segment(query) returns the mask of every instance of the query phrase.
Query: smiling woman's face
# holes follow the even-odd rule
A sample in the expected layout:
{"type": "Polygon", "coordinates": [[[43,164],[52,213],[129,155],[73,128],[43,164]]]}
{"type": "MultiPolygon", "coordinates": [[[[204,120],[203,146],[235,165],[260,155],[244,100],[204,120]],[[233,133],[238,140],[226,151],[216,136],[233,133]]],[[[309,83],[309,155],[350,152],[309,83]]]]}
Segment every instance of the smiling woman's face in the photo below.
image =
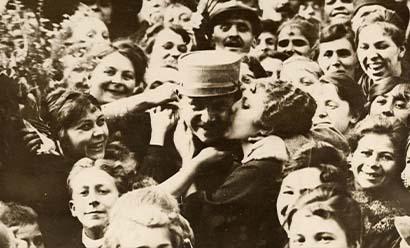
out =
{"type": "Polygon", "coordinates": [[[90,94],[94,96],[97,99],[99,103],[107,103],[130,96],[136,86],[136,77],[134,69],[130,60],[118,52],[113,52],[103,58],[92,73],[91,78],[89,83],[90,87],[90,94]]]}
{"type": "Polygon", "coordinates": [[[396,160],[394,146],[389,136],[380,134],[369,133],[367,134],[359,140],[357,148],[350,156],[350,161],[356,185],[361,188],[365,189],[378,188],[385,188],[396,180],[399,180],[399,167],[396,160]]]}
{"type": "Polygon", "coordinates": [[[87,157],[93,159],[103,158],[105,154],[105,148],[107,143],[108,137],[108,129],[103,113],[99,109],[95,108],[96,109],[88,110],[84,116],[65,131],[64,142],[64,154],[72,158],[78,158],[87,157]]]}
{"type": "Polygon", "coordinates": [[[360,33],[358,35],[358,39],[357,56],[360,63],[361,67],[368,77],[375,81],[385,78],[390,77],[400,76],[401,70],[401,59],[404,53],[404,48],[397,46],[391,37],[384,30],[377,22],[376,24],[371,24],[361,29],[360,33]]]}

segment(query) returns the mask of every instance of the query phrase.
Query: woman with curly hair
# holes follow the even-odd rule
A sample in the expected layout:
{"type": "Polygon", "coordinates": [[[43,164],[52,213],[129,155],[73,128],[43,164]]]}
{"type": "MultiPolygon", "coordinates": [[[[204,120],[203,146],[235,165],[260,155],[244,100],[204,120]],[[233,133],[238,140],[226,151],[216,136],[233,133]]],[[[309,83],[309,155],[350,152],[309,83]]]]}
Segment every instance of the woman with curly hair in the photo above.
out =
{"type": "Polygon", "coordinates": [[[408,214],[410,208],[409,195],[401,182],[400,175],[405,166],[405,149],[407,134],[407,129],[403,123],[396,119],[379,116],[371,116],[358,123],[349,140],[351,151],[349,158],[353,179],[352,183],[354,188],[353,195],[354,199],[359,202],[365,217],[365,232],[363,243],[364,247],[397,247],[400,238],[393,224],[394,217],[408,214]]]}

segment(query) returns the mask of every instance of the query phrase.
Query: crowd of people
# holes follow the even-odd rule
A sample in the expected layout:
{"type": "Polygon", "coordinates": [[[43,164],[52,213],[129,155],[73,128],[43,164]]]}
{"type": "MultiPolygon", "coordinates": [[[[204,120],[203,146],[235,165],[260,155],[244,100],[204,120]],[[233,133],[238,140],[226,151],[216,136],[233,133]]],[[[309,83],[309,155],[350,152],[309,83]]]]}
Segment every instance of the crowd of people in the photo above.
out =
{"type": "Polygon", "coordinates": [[[0,4],[0,248],[190,248],[409,248],[410,242],[410,88],[409,10],[407,1],[387,0],[79,0],[52,1],[7,0],[0,4]]]}

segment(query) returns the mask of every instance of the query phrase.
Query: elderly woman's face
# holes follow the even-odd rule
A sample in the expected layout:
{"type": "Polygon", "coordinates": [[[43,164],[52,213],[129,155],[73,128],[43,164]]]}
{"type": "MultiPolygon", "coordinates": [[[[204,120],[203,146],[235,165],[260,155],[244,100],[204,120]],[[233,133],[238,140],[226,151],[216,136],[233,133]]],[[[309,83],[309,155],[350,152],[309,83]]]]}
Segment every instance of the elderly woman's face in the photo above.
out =
{"type": "Polygon", "coordinates": [[[311,247],[332,248],[351,248],[355,246],[349,245],[346,233],[336,220],[332,218],[325,218],[313,214],[303,209],[296,212],[293,217],[289,230],[289,248],[311,247]]]}
{"type": "Polygon", "coordinates": [[[311,49],[308,39],[303,35],[299,28],[292,27],[288,26],[283,28],[278,35],[277,51],[287,53],[291,55],[296,54],[304,56],[309,57],[311,49]]]}
{"type": "Polygon", "coordinates": [[[135,225],[135,228],[127,234],[125,235],[121,235],[118,239],[120,247],[134,247],[155,248],[173,248],[171,240],[171,234],[167,227],[148,227],[141,225],[135,225]]]}
{"type": "Polygon", "coordinates": [[[398,176],[400,172],[397,162],[393,143],[388,135],[382,134],[368,133],[359,140],[357,148],[349,157],[350,161],[351,169],[353,173],[356,185],[360,188],[366,189],[381,188],[387,187],[396,180],[399,180],[398,176]]]}
{"type": "Polygon", "coordinates": [[[130,96],[133,92],[136,85],[135,77],[136,77],[132,63],[128,58],[118,52],[113,52],[102,59],[92,73],[89,83],[90,89],[90,94],[94,96],[98,101],[100,103],[107,103],[130,96]]]}
{"type": "Polygon", "coordinates": [[[119,193],[115,183],[115,179],[106,172],[98,168],[91,167],[84,169],[74,176],[70,182],[70,186],[72,190],[72,199],[70,202],[70,208],[72,215],[78,219],[86,230],[88,229],[105,228],[108,224],[109,212],[119,197],[119,193]]]}
{"type": "Polygon", "coordinates": [[[165,29],[159,32],[155,40],[150,58],[149,67],[155,68],[160,67],[165,67],[174,69],[178,69],[177,63],[180,56],[188,52],[188,46],[183,40],[181,36],[170,29],[165,29]]]}
{"type": "Polygon", "coordinates": [[[328,73],[336,73],[345,74],[349,76],[353,79],[355,70],[357,64],[357,60],[356,53],[352,45],[346,37],[341,39],[333,40],[334,41],[324,42],[320,43],[319,48],[319,54],[318,61],[319,65],[325,74],[328,73]]]}
{"type": "Polygon", "coordinates": [[[363,70],[367,75],[367,76],[375,81],[388,77],[396,76],[400,76],[401,68],[401,60],[404,54],[404,48],[397,45],[388,34],[384,31],[382,27],[376,23],[377,24],[371,24],[363,28],[359,34],[358,39],[357,55],[361,66],[363,70]]]}
{"type": "Polygon", "coordinates": [[[65,130],[65,134],[64,141],[65,142],[64,153],[70,157],[77,158],[87,157],[92,159],[96,159],[103,158],[105,154],[105,148],[107,143],[108,137],[108,128],[103,114],[97,107],[92,109],[88,110],[86,114],[70,127],[65,130]]]}
{"type": "Polygon", "coordinates": [[[406,94],[407,92],[403,94],[402,92],[401,85],[397,85],[390,91],[384,94],[380,95],[375,98],[371,104],[370,109],[370,115],[383,115],[387,117],[391,117],[399,119],[407,124],[410,113],[410,103],[406,94]]]}

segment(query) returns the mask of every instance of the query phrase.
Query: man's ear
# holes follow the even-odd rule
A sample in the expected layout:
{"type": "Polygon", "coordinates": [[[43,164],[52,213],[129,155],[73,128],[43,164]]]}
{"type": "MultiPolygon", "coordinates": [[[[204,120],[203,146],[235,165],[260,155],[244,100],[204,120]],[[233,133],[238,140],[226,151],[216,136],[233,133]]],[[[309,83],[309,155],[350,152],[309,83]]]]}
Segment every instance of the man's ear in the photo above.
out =
{"type": "Polygon", "coordinates": [[[71,201],[70,199],[69,204],[70,211],[73,217],[77,217],[76,214],[75,204],[74,203],[72,199],[71,201]]]}

